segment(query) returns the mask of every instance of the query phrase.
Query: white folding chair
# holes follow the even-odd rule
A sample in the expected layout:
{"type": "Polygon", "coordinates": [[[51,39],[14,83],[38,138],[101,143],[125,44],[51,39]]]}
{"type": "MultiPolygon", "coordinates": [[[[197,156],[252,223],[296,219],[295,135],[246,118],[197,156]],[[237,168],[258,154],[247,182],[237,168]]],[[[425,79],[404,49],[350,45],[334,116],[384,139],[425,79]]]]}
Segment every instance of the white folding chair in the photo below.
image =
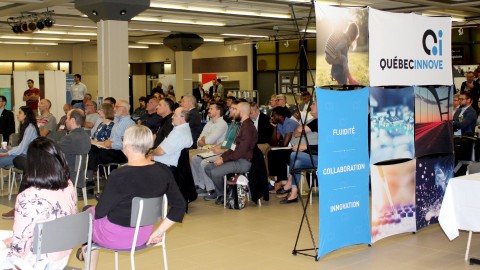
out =
{"type": "Polygon", "coordinates": [[[125,165],[127,163],[108,163],[106,164],[98,164],[97,169],[97,193],[100,193],[100,167],[102,167],[104,172],[105,180],[109,179],[108,178],[108,176],[111,172],[111,166],[117,166],[117,168],[118,168],[125,165]]]}
{"type": "Polygon", "coordinates": [[[86,179],[88,160],[89,158],[87,153],[82,155],[76,155],[75,166],[75,173],[76,171],[74,187],[75,185],[75,192],[76,190],[78,182],[79,179],[83,178],[84,184],[85,185],[82,189],[82,193],[84,202],[84,205],[87,205],[86,183],[86,179]]]}
{"type": "Polygon", "coordinates": [[[12,175],[11,180],[10,182],[9,180],[9,193],[8,200],[10,201],[12,196],[13,190],[14,185],[17,186],[16,181],[16,174],[18,174],[20,175],[20,179],[22,179],[23,175],[23,171],[14,167],[13,166],[10,170],[12,175]]]}
{"type": "MultiPolygon", "coordinates": [[[[36,224],[34,231],[33,247],[33,251],[36,256],[36,264],[41,262],[41,254],[50,253],[68,250],[87,243],[85,262],[85,267],[88,270],[90,265],[90,253],[92,245],[92,216],[91,212],[87,211],[78,214],[62,217],[54,220],[36,224]]],[[[26,268],[22,267],[22,269],[28,269],[28,267],[26,268]]]]}
{"type": "MultiPolygon", "coordinates": [[[[145,244],[135,247],[137,241],[139,229],[142,226],[154,225],[160,218],[165,219],[166,217],[167,207],[168,203],[166,195],[161,197],[151,198],[143,198],[137,197],[133,198],[131,215],[130,226],[135,228],[134,238],[133,239],[131,248],[123,250],[106,248],[94,243],[91,249],[104,249],[114,251],[115,255],[115,269],[118,270],[118,252],[130,252],[131,268],[133,270],[135,269],[135,262],[134,257],[135,251],[143,250],[152,247],[145,244]]],[[[161,241],[153,247],[162,246],[162,249],[164,261],[164,266],[165,270],[168,270],[168,266],[166,252],[166,234],[164,234],[161,241]]]]}

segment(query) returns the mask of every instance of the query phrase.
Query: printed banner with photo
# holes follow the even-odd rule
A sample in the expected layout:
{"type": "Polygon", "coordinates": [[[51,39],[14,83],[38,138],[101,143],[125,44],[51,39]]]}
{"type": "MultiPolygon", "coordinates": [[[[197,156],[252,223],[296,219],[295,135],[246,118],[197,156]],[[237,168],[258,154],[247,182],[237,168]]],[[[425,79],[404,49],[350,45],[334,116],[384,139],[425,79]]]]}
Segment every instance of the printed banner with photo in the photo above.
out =
{"type": "Polygon", "coordinates": [[[12,106],[13,102],[12,97],[11,75],[0,75],[0,95],[6,97],[7,101],[5,108],[8,110],[12,110],[12,106]]]}
{"type": "Polygon", "coordinates": [[[415,151],[414,146],[414,102],[413,87],[400,88],[396,89],[387,89],[372,87],[370,89],[370,122],[371,150],[370,163],[373,164],[380,162],[397,159],[413,159],[415,151]]]}
{"type": "Polygon", "coordinates": [[[316,81],[316,86],[333,85],[369,85],[369,79],[368,64],[369,58],[368,53],[369,49],[368,30],[368,8],[343,8],[333,7],[315,3],[317,40],[316,81]]]}
{"type": "Polygon", "coordinates": [[[369,192],[368,127],[368,88],[349,91],[340,91],[326,90],[317,88],[316,92],[317,100],[321,100],[323,105],[318,107],[318,116],[319,126],[318,137],[319,153],[318,160],[320,239],[319,257],[339,248],[356,244],[369,244],[371,240],[370,233],[369,202],[369,192]],[[342,100],[342,107],[338,107],[338,100],[342,100]]]}
{"type": "Polygon", "coordinates": [[[386,237],[397,234],[416,231],[415,206],[415,178],[416,160],[411,160],[406,162],[389,165],[371,165],[371,179],[372,209],[371,213],[372,223],[371,237],[373,243],[386,237]]]}
{"type": "Polygon", "coordinates": [[[370,85],[374,86],[397,85],[453,85],[451,53],[451,17],[428,17],[411,13],[407,14],[382,11],[369,8],[369,26],[370,50],[369,57],[370,85]]]}
{"type": "Polygon", "coordinates": [[[415,156],[418,157],[435,154],[449,154],[453,153],[453,129],[451,120],[453,116],[453,86],[448,87],[414,87],[415,101],[415,156]]]}
{"type": "Polygon", "coordinates": [[[70,104],[72,100],[72,98],[70,90],[72,85],[75,84],[74,78],[74,74],[66,74],[66,103],[70,104]]]}
{"type": "Polygon", "coordinates": [[[445,155],[432,158],[421,158],[417,159],[416,180],[416,204],[417,230],[432,224],[438,223],[438,218],[446,187],[449,181],[454,175],[454,155],[445,155]]]}

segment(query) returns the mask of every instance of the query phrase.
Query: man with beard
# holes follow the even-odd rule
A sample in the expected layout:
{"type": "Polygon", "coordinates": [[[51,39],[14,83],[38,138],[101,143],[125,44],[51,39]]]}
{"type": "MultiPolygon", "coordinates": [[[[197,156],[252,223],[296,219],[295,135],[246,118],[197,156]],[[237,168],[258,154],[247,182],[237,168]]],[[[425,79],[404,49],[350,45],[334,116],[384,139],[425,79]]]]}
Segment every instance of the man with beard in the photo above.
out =
{"type": "Polygon", "coordinates": [[[470,93],[466,93],[462,92],[459,98],[460,103],[460,107],[455,113],[453,119],[453,125],[454,135],[461,136],[473,136],[477,117],[475,110],[471,106],[473,101],[470,93]]]}
{"type": "Polygon", "coordinates": [[[253,157],[253,153],[258,139],[258,133],[253,123],[250,118],[250,105],[246,102],[242,102],[237,105],[237,112],[235,116],[235,121],[240,123],[239,129],[235,137],[234,142],[230,148],[223,152],[220,156],[216,157],[213,163],[209,163],[205,168],[205,172],[213,181],[216,192],[204,197],[205,200],[211,201],[215,200],[217,204],[224,204],[224,176],[230,173],[245,173],[249,171],[251,166],[251,161],[253,157]]]}
{"type": "MultiPolygon", "coordinates": [[[[226,151],[231,148],[240,123],[232,121],[230,125],[227,130],[224,140],[220,143],[211,148],[212,153],[216,155],[214,156],[204,159],[197,155],[193,156],[191,161],[191,165],[192,173],[196,187],[198,196],[203,196],[210,195],[215,193],[215,187],[212,180],[205,172],[205,166],[211,162],[215,161],[216,156],[222,154],[226,151]]],[[[240,103],[237,101],[232,102],[230,117],[235,118],[237,111],[237,105],[240,103]]]]}

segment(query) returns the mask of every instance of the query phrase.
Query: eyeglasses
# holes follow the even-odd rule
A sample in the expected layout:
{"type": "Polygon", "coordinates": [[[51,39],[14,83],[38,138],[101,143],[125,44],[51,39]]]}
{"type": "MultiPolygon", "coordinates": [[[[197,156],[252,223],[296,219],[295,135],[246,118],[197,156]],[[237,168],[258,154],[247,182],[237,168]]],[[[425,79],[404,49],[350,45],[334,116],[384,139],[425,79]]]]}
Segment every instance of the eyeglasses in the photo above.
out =
{"type": "Polygon", "coordinates": [[[466,100],[466,98],[459,98],[459,100],[466,100]]]}
{"type": "Polygon", "coordinates": [[[125,108],[127,106],[116,105],[115,108],[120,108],[124,107],[125,108]]]}

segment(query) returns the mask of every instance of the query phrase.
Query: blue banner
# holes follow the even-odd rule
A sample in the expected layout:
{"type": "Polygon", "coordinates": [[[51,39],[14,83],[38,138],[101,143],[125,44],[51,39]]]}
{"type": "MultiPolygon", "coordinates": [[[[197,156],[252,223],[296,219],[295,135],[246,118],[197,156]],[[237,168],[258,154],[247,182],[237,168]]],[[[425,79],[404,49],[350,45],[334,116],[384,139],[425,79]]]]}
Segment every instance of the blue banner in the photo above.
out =
{"type": "Polygon", "coordinates": [[[369,93],[368,88],[350,91],[338,91],[326,90],[317,88],[316,93],[317,100],[324,106],[318,106],[318,114],[319,128],[318,133],[319,157],[318,164],[319,196],[320,238],[319,257],[340,248],[356,244],[371,244],[370,229],[369,190],[368,123],[368,103],[369,93]]]}
{"type": "Polygon", "coordinates": [[[70,104],[72,99],[70,91],[70,87],[75,83],[74,78],[74,74],[66,74],[66,103],[70,104]]]}

